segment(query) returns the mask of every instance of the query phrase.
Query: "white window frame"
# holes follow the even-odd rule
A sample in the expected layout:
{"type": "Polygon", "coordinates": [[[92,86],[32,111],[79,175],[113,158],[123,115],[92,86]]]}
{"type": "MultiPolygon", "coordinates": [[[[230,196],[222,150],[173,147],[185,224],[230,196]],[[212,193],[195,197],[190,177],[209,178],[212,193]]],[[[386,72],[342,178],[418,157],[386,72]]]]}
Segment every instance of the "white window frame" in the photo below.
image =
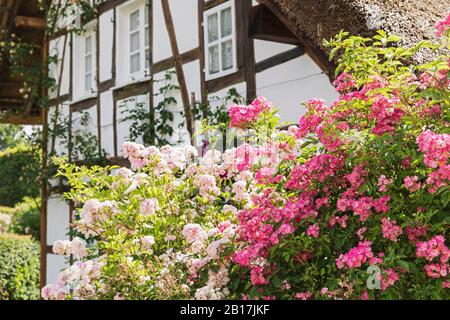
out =
{"type": "Polygon", "coordinates": [[[205,77],[207,81],[225,76],[237,72],[237,54],[236,31],[236,17],[235,0],[230,0],[212,8],[205,11],[203,18],[204,45],[205,63],[205,77]],[[225,41],[232,39],[233,64],[232,68],[223,71],[222,62],[222,48],[221,44],[225,41]],[[231,18],[232,30],[231,34],[227,36],[222,38],[221,33],[221,25],[220,14],[223,10],[231,7],[231,18]],[[209,48],[218,44],[219,52],[219,72],[211,74],[209,67],[209,48]],[[209,43],[208,40],[208,18],[217,13],[218,21],[218,38],[216,41],[209,43]]]}
{"type": "Polygon", "coordinates": [[[148,8],[145,1],[143,1],[126,8],[123,13],[126,21],[126,49],[125,53],[126,61],[126,73],[129,80],[139,80],[150,76],[150,64],[146,52],[151,50],[149,42],[147,46],[145,45],[146,37],[149,37],[148,33],[149,23],[152,17],[149,15],[148,8]],[[131,72],[131,56],[138,53],[140,54],[139,65],[139,70],[135,72],[131,72]],[[139,31],[139,46],[138,50],[131,52],[131,35],[139,31]],[[131,15],[137,11],[139,12],[139,24],[138,29],[131,31],[131,15]],[[145,14],[148,13],[148,19],[145,25],[145,14]],[[147,62],[149,66],[146,66],[147,62]]]}
{"type": "Polygon", "coordinates": [[[82,48],[83,46],[83,63],[82,61],[83,67],[83,91],[85,95],[92,95],[96,88],[96,48],[95,33],[91,31],[86,34],[82,39],[83,43],[82,48]],[[91,59],[91,66],[90,70],[87,70],[87,65],[86,67],[88,57],[91,59]],[[91,47],[89,52],[87,52],[87,41],[90,37],[90,45],[91,47]],[[91,82],[89,85],[86,81],[88,76],[90,76],[91,82]]]}
{"type": "Polygon", "coordinates": [[[74,101],[81,101],[81,100],[96,96],[97,92],[97,56],[98,46],[96,36],[96,21],[94,20],[84,26],[85,31],[78,35],[74,35],[74,51],[73,55],[74,59],[74,69],[73,73],[74,87],[74,101]],[[91,50],[89,54],[86,53],[86,40],[90,37],[91,41],[91,50]],[[86,60],[88,56],[91,56],[91,70],[86,70],[86,60]],[[86,76],[91,73],[91,79],[92,83],[89,88],[86,82],[86,76]]]}

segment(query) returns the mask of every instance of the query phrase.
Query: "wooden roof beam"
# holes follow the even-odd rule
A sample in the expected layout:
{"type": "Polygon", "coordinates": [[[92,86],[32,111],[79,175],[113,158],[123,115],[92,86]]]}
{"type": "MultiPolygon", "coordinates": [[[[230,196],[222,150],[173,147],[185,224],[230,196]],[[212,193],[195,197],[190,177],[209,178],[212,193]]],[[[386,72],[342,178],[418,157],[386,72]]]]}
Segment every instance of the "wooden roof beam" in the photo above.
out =
{"type": "Polygon", "coordinates": [[[18,99],[22,98],[22,94],[20,92],[20,88],[22,88],[23,84],[16,82],[0,82],[0,99],[18,99]]]}
{"type": "Polygon", "coordinates": [[[335,77],[335,70],[336,66],[333,62],[329,61],[328,54],[316,46],[310,38],[303,32],[297,29],[284,13],[281,10],[278,3],[277,3],[272,0],[256,0],[260,3],[266,5],[269,10],[281,21],[292,34],[294,34],[303,45],[305,49],[305,51],[314,62],[321,68],[324,73],[326,73],[330,80],[330,82],[333,82],[335,77]]]}
{"type": "Polygon", "coordinates": [[[20,115],[7,115],[1,116],[0,114],[0,123],[10,124],[19,125],[41,125],[41,117],[39,116],[28,116],[24,117],[20,115]]]}
{"type": "Polygon", "coordinates": [[[283,43],[295,45],[300,45],[300,41],[264,4],[260,4],[252,8],[250,32],[250,37],[254,39],[283,43]]]}
{"type": "Polygon", "coordinates": [[[41,18],[32,17],[20,16],[16,16],[15,19],[15,25],[17,28],[30,29],[46,30],[47,26],[46,20],[41,18]]]}

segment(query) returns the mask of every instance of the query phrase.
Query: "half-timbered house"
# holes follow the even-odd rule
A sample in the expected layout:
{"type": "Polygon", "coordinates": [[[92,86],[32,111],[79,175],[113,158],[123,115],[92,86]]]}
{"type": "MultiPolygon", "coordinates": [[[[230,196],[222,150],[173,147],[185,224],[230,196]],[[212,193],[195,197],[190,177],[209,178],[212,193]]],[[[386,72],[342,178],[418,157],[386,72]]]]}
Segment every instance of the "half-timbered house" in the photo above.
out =
{"type": "MultiPolygon", "coordinates": [[[[51,128],[60,121],[67,123],[66,134],[49,137],[46,153],[70,154],[73,161],[83,161],[83,155],[68,149],[73,148],[74,142],[66,143],[77,136],[84,137],[79,144],[90,144],[111,162],[121,163],[121,145],[130,138],[130,129],[135,124],[128,114],[137,106],[149,112],[152,124],[160,116],[158,107],[162,103],[175,117],[168,122],[176,129],[168,141],[172,143],[189,143],[197,122],[189,116],[197,103],[212,109],[224,103],[230,89],[247,101],[259,96],[265,96],[279,108],[282,120],[295,123],[304,111],[300,104],[312,97],[320,97],[330,102],[338,96],[331,84],[334,76],[335,64],[329,61],[327,49],[322,46],[322,39],[331,37],[343,29],[355,34],[369,35],[379,28],[401,36],[406,45],[420,39],[430,39],[434,23],[442,19],[448,9],[448,0],[399,1],[393,0],[320,0],[104,0],[93,3],[96,10],[94,17],[86,18],[83,12],[73,12],[60,21],[60,31],[53,35],[48,44],[48,55],[58,57],[47,71],[58,81],[50,94],[50,107],[41,120],[51,128]],[[83,32],[70,32],[69,25],[82,26],[83,32]],[[166,95],[170,95],[174,98],[165,102],[166,95]],[[174,85],[167,87],[167,81],[174,85]]],[[[61,198],[61,188],[43,186],[41,229],[41,285],[55,281],[56,274],[69,263],[65,258],[52,254],[51,246],[55,240],[67,238],[73,207],[61,198]]],[[[0,106],[8,97],[1,97],[7,90],[0,86],[0,106]]],[[[14,1],[4,0],[5,7],[14,8],[14,1]]],[[[16,1],[19,9],[26,1],[16,1]]],[[[13,21],[4,14],[4,21],[13,21]]],[[[428,58],[419,54],[418,59],[428,58]]]]}

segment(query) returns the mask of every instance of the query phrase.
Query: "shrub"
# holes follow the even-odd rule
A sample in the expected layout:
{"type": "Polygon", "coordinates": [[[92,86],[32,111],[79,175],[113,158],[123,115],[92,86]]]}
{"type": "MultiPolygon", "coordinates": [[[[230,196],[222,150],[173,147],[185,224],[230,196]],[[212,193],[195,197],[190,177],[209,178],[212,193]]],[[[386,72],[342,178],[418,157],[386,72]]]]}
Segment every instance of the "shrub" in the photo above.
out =
{"type": "Polygon", "coordinates": [[[2,233],[6,232],[9,228],[14,210],[13,208],[5,207],[0,206],[0,233],[2,233]]]}
{"type": "Polygon", "coordinates": [[[0,300],[20,300],[39,299],[39,247],[38,243],[29,237],[9,234],[0,234],[0,300]]]}
{"type": "Polygon", "coordinates": [[[9,227],[9,232],[18,234],[27,235],[31,235],[35,239],[39,241],[40,237],[40,200],[25,197],[23,202],[19,203],[13,208],[13,212],[11,215],[11,221],[9,227]]]}
{"type": "Polygon", "coordinates": [[[341,53],[338,78],[334,84],[341,95],[330,107],[317,98],[306,103],[306,113],[295,127],[279,131],[274,105],[259,97],[249,105],[234,105],[229,108],[230,125],[247,134],[242,145],[224,151],[210,150],[196,163],[192,162],[196,150],[191,147],[146,147],[133,143],[124,144],[124,154],[130,161],[132,170],[123,168],[112,174],[113,167],[80,168],[59,159],[60,175],[67,177],[72,190],[66,197],[84,205],[78,212],[74,226],[79,235],[72,241],[57,241],[52,249],[57,254],[71,255],[79,261],[62,273],[57,283],[45,287],[42,292],[44,299],[181,299],[448,299],[450,286],[448,237],[450,202],[450,69],[448,57],[422,65],[405,63],[417,52],[432,46],[424,42],[410,49],[398,47],[398,38],[380,32],[372,39],[348,37],[344,32],[325,44],[333,48],[332,53],[341,53]]]}
{"type": "Polygon", "coordinates": [[[13,148],[10,148],[0,151],[0,178],[2,182],[0,186],[0,205],[12,207],[18,203],[21,202],[24,197],[37,197],[39,194],[39,184],[37,180],[39,174],[40,164],[40,160],[38,152],[23,145],[20,145],[13,148]]]}

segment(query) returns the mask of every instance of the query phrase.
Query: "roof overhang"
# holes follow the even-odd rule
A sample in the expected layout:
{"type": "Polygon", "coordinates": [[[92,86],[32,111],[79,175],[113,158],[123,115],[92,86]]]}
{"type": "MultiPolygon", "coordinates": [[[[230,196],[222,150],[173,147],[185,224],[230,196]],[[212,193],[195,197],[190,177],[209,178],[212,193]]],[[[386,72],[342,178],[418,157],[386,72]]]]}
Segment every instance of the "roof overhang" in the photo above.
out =
{"type": "MultiPolygon", "coordinates": [[[[37,0],[0,0],[0,36],[0,42],[8,42],[13,34],[21,41],[41,47],[42,46],[46,24],[44,14],[39,8],[37,0]]],[[[40,108],[37,103],[37,101],[33,101],[21,92],[25,79],[23,75],[17,74],[11,67],[10,61],[7,52],[0,59],[0,123],[29,124],[40,124],[40,108]]],[[[27,63],[35,66],[41,63],[41,50],[35,50],[35,53],[27,57],[27,63]]]]}

